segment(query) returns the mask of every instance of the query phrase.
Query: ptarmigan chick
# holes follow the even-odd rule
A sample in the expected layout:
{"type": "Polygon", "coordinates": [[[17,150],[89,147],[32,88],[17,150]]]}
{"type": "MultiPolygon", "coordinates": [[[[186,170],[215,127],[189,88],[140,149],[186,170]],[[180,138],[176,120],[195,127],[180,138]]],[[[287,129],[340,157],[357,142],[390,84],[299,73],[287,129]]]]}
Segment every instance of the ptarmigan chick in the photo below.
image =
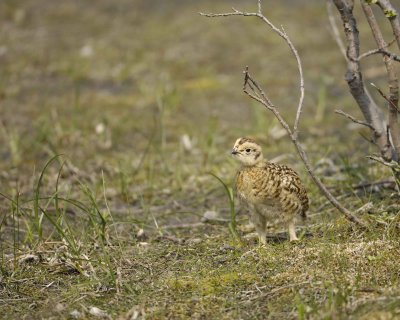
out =
{"type": "Polygon", "coordinates": [[[295,230],[295,217],[298,215],[305,217],[309,204],[306,190],[296,172],[292,169],[286,166],[269,162],[263,158],[261,147],[254,140],[247,138],[239,138],[236,141],[232,150],[232,156],[242,164],[236,176],[236,192],[241,202],[247,205],[251,211],[250,220],[254,225],[258,234],[260,242],[265,245],[266,241],[267,225],[274,224],[284,224],[288,227],[289,233],[290,241],[298,240],[295,230]]]}

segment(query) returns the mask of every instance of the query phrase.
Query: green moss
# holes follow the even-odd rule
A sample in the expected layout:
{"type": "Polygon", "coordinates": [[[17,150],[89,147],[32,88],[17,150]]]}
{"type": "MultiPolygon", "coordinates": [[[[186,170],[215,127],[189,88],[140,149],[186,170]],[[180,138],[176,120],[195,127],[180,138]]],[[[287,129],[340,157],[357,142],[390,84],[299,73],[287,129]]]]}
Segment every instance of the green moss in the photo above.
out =
{"type": "Polygon", "coordinates": [[[200,278],[184,278],[166,279],[165,281],[168,287],[173,290],[176,290],[182,293],[183,292],[191,293],[195,292],[201,295],[207,295],[216,294],[221,292],[228,291],[237,286],[245,285],[252,282],[256,280],[256,275],[244,272],[234,271],[236,272],[219,272],[216,274],[210,274],[200,278]]]}

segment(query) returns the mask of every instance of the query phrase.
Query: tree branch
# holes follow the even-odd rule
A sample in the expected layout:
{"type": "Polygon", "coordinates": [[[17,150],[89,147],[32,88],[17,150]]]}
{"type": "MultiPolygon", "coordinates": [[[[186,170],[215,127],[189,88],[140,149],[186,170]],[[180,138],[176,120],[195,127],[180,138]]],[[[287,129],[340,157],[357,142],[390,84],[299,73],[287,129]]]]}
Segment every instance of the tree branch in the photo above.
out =
{"type": "Polygon", "coordinates": [[[385,15],[389,20],[391,24],[393,32],[394,35],[399,49],[400,49],[400,25],[399,14],[395,8],[391,4],[390,0],[379,0],[377,3],[378,5],[382,10],[385,15]]]}
{"type": "Polygon", "coordinates": [[[375,129],[375,128],[367,122],[355,119],[354,117],[348,114],[341,110],[335,110],[335,113],[342,115],[346,117],[352,121],[353,122],[367,127],[373,131],[374,133],[375,129]]]}
{"type": "Polygon", "coordinates": [[[400,112],[400,111],[399,107],[394,104],[393,101],[392,102],[388,96],[387,98],[387,94],[386,96],[381,89],[373,83],[370,83],[379,93],[389,104],[392,107],[390,108],[394,108],[398,112],[400,112]]]}
{"type": "Polygon", "coordinates": [[[360,55],[357,59],[357,61],[359,61],[369,56],[377,54],[382,54],[387,56],[391,59],[395,61],[400,62],[400,56],[394,54],[384,49],[373,49],[375,50],[371,50],[360,55]]]}
{"type": "Polygon", "coordinates": [[[348,59],[345,46],[339,32],[336,22],[335,18],[332,11],[332,4],[331,0],[327,0],[326,2],[327,8],[327,12],[329,21],[334,38],[341,52],[346,60],[347,61],[348,59]]]}
{"type": "Polygon", "coordinates": [[[366,156],[366,158],[373,160],[390,168],[399,169],[399,165],[398,163],[394,161],[388,162],[381,158],[376,156],[366,156]]]}
{"type": "Polygon", "coordinates": [[[213,18],[216,17],[242,16],[251,16],[256,17],[260,19],[265,23],[286,42],[290,49],[296,60],[299,74],[300,81],[300,95],[296,115],[296,117],[294,122],[293,133],[296,138],[298,134],[298,127],[303,106],[304,96],[304,80],[301,60],[299,55],[296,49],[291,40],[283,28],[279,29],[266,18],[261,12],[261,0],[258,0],[259,7],[258,5],[259,12],[257,13],[244,12],[237,10],[233,8],[233,12],[214,14],[216,13],[200,13],[200,15],[213,18]]]}
{"type": "Polygon", "coordinates": [[[347,71],[345,77],[352,95],[361,110],[366,121],[375,128],[373,141],[375,141],[383,158],[387,160],[391,159],[392,155],[392,149],[387,147],[385,132],[386,125],[383,113],[371,98],[364,86],[361,70],[360,62],[358,61],[360,43],[356,20],[353,14],[353,1],[350,2],[345,0],[332,0],[340,14],[347,43],[347,71]]]}
{"type": "MultiPolygon", "coordinates": [[[[388,101],[390,106],[389,109],[389,121],[390,133],[392,140],[395,153],[395,158],[396,160],[400,158],[400,130],[398,120],[398,115],[399,87],[397,75],[392,62],[391,58],[387,56],[383,56],[383,60],[387,71],[388,76],[388,80],[390,95],[388,101]]],[[[369,4],[363,1],[361,1],[362,8],[364,12],[366,18],[369,24],[375,40],[377,44],[379,49],[384,50],[387,46],[373,12],[369,4]]],[[[397,12],[395,10],[393,14],[395,18],[389,18],[391,22],[395,20],[397,16],[397,12]]],[[[385,10],[385,15],[388,16],[388,14],[385,10]]],[[[389,3],[388,1],[385,2],[389,3]]]]}

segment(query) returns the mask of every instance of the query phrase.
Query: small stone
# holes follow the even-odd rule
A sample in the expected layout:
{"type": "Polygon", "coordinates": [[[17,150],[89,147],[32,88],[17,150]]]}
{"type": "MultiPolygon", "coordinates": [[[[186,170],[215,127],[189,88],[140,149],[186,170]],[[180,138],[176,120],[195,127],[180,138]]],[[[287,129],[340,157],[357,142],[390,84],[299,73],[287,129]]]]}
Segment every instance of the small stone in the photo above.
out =
{"type": "Polygon", "coordinates": [[[107,313],[104,311],[96,307],[92,307],[89,309],[89,313],[94,316],[97,317],[103,318],[107,318],[109,317],[107,313]]]}
{"type": "Polygon", "coordinates": [[[199,244],[203,241],[202,240],[201,238],[192,238],[194,239],[189,239],[188,242],[188,244],[192,245],[199,244]]]}
{"type": "Polygon", "coordinates": [[[76,310],[74,310],[70,312],[70,316],[75,319],[78,319],[82,317],[81,311],[80,313],[79,311],[75,309],[76,310]]]}
{"type": "Polygon", "coordinates": [[[65,305],[61,303],[57,303],[55,307],[55,311],[60,312],[64,311],[65,309],[65,305]]]}
{"type": "Polygon", "coordinates": [[[139,242],[139,244],[138,242],[139,246],[144,247],[148,247],[149,245],[149,243],[147,242],[139,242]]]}
{"type": "Polygon", "coordinates": [[[136,238],[140,240],[142,240],[146,238],[147,238],[147,237],[143,229],[141,227],[141,230],[140,228],[136,234],[136,238]]]}
{"type": "Polygon", "coordinates": [[[211,220],[216,220],[220,219],[220,216],[218,212],[214,211],[206,211],[203,215],[202,219],[200,220],[203,222],[205,222],[211,220]]]}
{"type": "Polygon", "coordinates": [[[95,128],[95,132],[98,134],[102,134],[105,130],[105,126],[104,123],[98,123],[95,128]]]}
{"type": "Polygon", "coordinates": [[[113,188],[106,188],[105,192],[107,197],[112,198],[116,197],[118,194],[119,193],[117,189],[113,188]]]}
{"type": "Polygon", "coordinates": [[[181,143],[185,151],[191,151],[193,147],[192,142],[190,138],[187,134],[185,134],[181,136],[181,143]]]}
{"type": "Polygon", "coordinates": [[[80,49],[80,53],[81,57],[88,58],[92,56],[93,54],[93,47],[90,45],[86,45],[84,46],[80,49]]]}

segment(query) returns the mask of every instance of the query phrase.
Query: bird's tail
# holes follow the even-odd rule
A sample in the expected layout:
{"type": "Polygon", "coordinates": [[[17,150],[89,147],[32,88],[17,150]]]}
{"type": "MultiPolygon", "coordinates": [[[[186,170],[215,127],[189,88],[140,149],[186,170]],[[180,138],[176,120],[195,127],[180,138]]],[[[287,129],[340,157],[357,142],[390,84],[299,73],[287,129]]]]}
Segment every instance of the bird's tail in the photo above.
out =
{"type": "Polygon", "coordinates": [[[303,220],[303,221],[307,218],[307,214],[306,214],[309,208],[309,200],[306,193],[300,197],[301,205],[302,203],[302,208],[300,214],[303,220]]]}
{"type": "Polygon", "coordinates": [[[300,213],[300,215],[303,221],[305,221],[307,217],[307,212],[306,214],[307,210],[303,209],[300,213]]]}

